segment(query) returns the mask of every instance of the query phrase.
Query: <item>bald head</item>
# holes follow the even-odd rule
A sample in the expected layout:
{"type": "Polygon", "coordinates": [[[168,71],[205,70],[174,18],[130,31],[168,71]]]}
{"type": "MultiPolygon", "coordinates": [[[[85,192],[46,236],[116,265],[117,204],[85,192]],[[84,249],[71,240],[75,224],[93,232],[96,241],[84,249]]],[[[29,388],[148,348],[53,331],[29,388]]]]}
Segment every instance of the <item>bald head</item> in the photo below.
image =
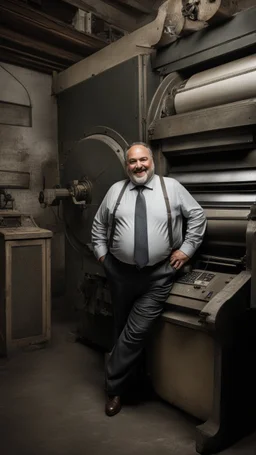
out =
{"type": "Polygon", "coordinates": [[[140,146],[143,148],[143,147],[148,150],[149,153],[152,158],[153,158],[153,153],[149,145],[143,142],[135,142],[131,144],[130,144],[126,149],[124,153],[125,153],[125,161],[127,161],[127,157],[128,153],[133,147],[140,146]]]}

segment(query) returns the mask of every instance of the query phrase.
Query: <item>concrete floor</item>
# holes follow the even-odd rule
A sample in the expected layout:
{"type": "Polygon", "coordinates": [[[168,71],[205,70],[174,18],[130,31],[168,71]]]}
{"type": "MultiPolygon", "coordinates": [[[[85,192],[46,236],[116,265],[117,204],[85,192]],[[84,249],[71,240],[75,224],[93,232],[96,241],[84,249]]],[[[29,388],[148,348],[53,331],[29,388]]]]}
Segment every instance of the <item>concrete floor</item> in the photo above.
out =
{"type": "MultiPolygon", "coordinates": [[[[104,362],[102,354],[80,343],[71,343],[68,336],[70,325],[65,322],[53,322],[52,344],[45,349],[17,353],[9,359],[0,359],[0,454],[5,455],[131,455],[192,455],[196,454],[194,441],[196,421],[154,397],[137,405],[127,406],[114,418],[107,418],[104,413],[103,366],[104,362]]],[[[225,455],[256,455],[256,433],[221,453],[225,455]]]]}

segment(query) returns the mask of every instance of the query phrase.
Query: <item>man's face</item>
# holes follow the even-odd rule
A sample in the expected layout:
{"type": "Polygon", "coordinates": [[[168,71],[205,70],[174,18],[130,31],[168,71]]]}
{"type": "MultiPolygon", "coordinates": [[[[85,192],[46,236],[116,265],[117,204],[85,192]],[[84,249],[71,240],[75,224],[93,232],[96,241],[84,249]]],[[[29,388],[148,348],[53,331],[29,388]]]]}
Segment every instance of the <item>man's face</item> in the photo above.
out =
{"type": "Polygon", "coordinates": [[[133,145],[129,150],[127,154],[127,160],[126,164],[127,168],[127,173],[131,181],[136,185],[142,185],[146,183],[150,180],[154,173],[154,162],[149,151],[145,146],[141,145],[133,145]]]}

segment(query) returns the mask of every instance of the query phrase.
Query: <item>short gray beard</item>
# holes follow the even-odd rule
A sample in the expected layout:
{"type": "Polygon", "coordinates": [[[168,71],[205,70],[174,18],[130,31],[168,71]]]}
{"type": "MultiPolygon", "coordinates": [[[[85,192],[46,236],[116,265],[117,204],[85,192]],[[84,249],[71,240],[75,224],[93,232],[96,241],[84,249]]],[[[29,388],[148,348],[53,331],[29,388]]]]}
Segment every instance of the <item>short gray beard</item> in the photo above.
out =
{"type": "Polygon", "coordinates": [[[153,164],[151,169],[146,171],[146,175],[142,177],[137,177],[136,174],[131,171],[127,170],[127,172],[128,176],[134,185],[143,185],[147,183],[153,176],[154,174],[155,168],[154,164],[153,164]]]}

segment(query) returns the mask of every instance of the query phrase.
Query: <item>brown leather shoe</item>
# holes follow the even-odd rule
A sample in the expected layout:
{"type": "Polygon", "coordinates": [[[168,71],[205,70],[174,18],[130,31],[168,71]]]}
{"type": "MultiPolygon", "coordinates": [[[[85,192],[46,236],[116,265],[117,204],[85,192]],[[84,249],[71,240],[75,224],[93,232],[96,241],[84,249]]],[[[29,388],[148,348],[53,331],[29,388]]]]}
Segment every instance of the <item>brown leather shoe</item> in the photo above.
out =
{"type": "Polygon", "coordinates": [[[122,405],[121,407],[121,403],[120,396],[109,396],[105,408],[105,412],[107,416],[113,416],[120,412],[122,405]]]}

